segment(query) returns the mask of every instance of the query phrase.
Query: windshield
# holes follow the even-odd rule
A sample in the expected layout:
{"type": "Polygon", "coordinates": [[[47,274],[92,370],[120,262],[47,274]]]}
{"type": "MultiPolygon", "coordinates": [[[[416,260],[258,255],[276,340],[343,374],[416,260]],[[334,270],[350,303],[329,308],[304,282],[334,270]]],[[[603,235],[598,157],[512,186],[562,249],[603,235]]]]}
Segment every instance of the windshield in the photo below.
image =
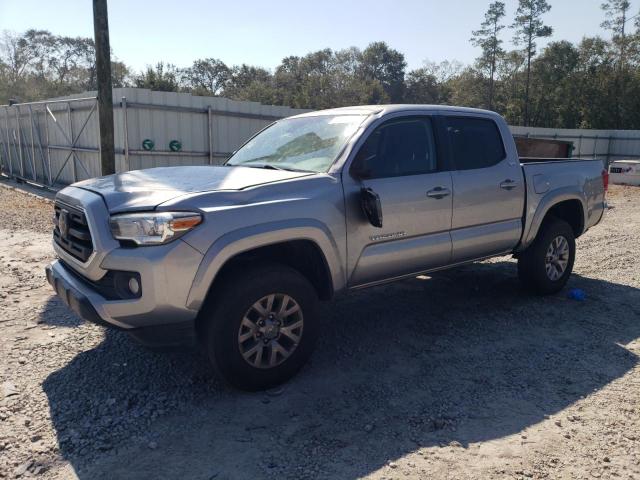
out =
{"type": "Polygon", "coordinates": [[[254,167],[321,172],[327,171],[343,147],[366,117],[362,115],[324,115],[318,116],[285,119],[277,122],[260,133],[244,145],[228,160],[227,165],[238,165],[254,167]]]}

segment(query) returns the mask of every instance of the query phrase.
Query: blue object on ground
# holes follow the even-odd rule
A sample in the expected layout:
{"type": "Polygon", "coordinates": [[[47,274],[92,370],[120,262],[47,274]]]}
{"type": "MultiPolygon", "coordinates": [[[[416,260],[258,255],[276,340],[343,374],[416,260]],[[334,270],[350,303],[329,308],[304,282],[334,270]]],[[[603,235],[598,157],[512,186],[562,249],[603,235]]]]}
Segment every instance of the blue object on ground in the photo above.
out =
{"type": "Polygon", "coordinates": [[[582,290],[578,288],[572,288],[568,293],[568,298],[579,301],[584,301],[586,297],[586,293],[582,290]]]}

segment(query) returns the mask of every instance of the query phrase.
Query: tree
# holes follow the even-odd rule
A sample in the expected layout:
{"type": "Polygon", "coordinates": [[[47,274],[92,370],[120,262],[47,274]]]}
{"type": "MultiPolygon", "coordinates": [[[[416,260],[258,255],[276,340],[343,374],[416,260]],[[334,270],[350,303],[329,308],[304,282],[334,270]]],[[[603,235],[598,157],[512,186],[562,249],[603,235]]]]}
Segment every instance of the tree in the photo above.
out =
{"type": "Polygon", "coordinates": [[[182,75],[183,82],[195,93],[201,95],[219,95],[223,90],[231,75],[231,71],[223,61],[213,58],[207,58],[205,59],[199,59],[194,61],[191,67],[183,70],[182,75]]]}
{"type": "Polygon", "coordinates": [[[578,88],[577,96],[574,100],[580,112],[579,122],[575,125],[579,128],[598,128],[602,129],[611,128],[616,114],[614,97],[615,91],[615,57],[611,54],[610,43],[599,37],[585,37],[577,46],[579,56],[576,81],[578,88]]]}
{"type": "Polygon", "coordinates": [[[391,102],[401,102],[404,91],[404,81],[406,62],[403,54],[391,48],[384,42],[373,42],[362,53],[361,63],[358,70],[362,79],[370,81],[378,81],[388,96],[391,102]]]}
{"type": "Polygon", "coordinates": [[[334,52],[332,70],[332,83],[335,93],[335,97],[333,106],[343,106],[367,104],[378,104],[389,102],[389,97],[379,80],[363,78],[361,70],[363,59],[363,52],[355,46],[338,51],[334,52]]]}
{"type": "Polygon", "coordinates": [[[406,79],[406,84],[405,99],[408,103],[425,104],[435,104],[444,103],[441,85],[433,74],[428,72],[424,67],[408,72],[406,79]]]}
{"type": "Polygon", "coordinates": [[[601,23],[601,27],[611,32],[613,45],[617,48],[618,52],[616,75],[615,95],[616,117],[615,122],[616,128],[620,128],[622,121],[623,114],[622,109],[622,99],[625,98],[625,65],[627,62],[627,53],[629,45],[629,36],[626,30],[626,24],[629,20],[630,2],[627,0],[608,0],[600,6],[605,13],[605,20],[601,23]]]}
{"type": "Polygon", "coordinates": [[[472,37],[471,42],[482,49],[482,54],[477,60],[478,67],[489,72],[488,101],[488,108],[493,110],[494,82],[496,69],[498,58],[505,53],[501,46],[502,41],[499,37],[499,33],[505,26],[500,22],[505,15],[505,3],[498,1],[490,4],[485,16],[485,20],[481,23],[481,29],[472,32],[472,37]]]}
{"type": "Polygon", "coordinates": [[[148,66],[145,72],[142,73],[135,78],[135,86],[138,88],[145,88],[158,91],[178,92],[179,87],[178,77],[179,73],[175,66],[171,64],[166,65],[162,62],[158,62],[155,67],[148,66]]]}
{"type": "Polygon", "coordinates": [[[95,74],[95,47],[93,39],[80,37],[61,37],[55,36],[52,40],[46,54],[42,56],[42,61],[46,63],[46,73],[57,91],[55,94],[63,94],[72,93],[78,87],[87,90],[92,88],[96,85],[95,74]]]}
{"type": "Polygon", "coordinates": [[[495,99],[494,100],[496,110],[502,113],[510,124],[516,124],[522,121],[522,117],[523,107],[522,100],[524,93],[522,86],[522,70],[525,60],[522,50],[513,50],[504,54],[497,66],[497,76],[500,80],[496,85],[495,99]]]}
{"type": "Polygon", "coordinates": [[[427,73],[434,76],[439,84],[445,84],[462,73],[465,67],[462,63],[456,60],[451,61],[447,60],[438,63],[426,60],[424,63],[424,68],[427,73]]]}
{"type": "Polygon", "coordinates": [[[580,122],[580,114],[579,103],[575,100],[580,97],[579,67],[580,55],[578,49],[571,43],[567,41],[551,42],[534,61],[532,65],[531,116],[531,124],[535,126],[556,125],[562,128],[570,128],[580,122]]]}
{"type": "Polygon", "coordinates": [[[524,125],[529,126],[529,115],[531,64],[532,59],[536,53],[536,39],[551,36],[553,31],[551,27],[544,25],[542,16],[552,8],[545,0],[519,0],[519,5],[516,13],[516,17],[512,27],[515,31],[513,42],[517,45],[523,44],[526,61],[526,77],[524,101],[524,125]]]}
{"type": "Polygon", "coordinates": [[[239,100],[247,100],[256,101],[267,104],[271,104],[275,102],[275,92],[273,84],[273,76],[270,72],[263,68],[243,64],[239,66],[233,66],[230,70],[229,79],[225,84],[222,92],[222,96],[239,100]]]}
{"type": "Polygon", "coordinates": [[[453,94],[454,80],[460,76],[464,70],[464,66],[460,62],[454,61],[444,61],[437,63],[429,61],[425,61],[423,67],[409,72],[406,77],[405,101],[412,103],[433,104],[445,104],[452,103],[451,98],[453,94]]]}
{"type": "Polygon", "coordinates": [[[290,56],[284,58],[275,70],[274,77],[274,86],[276,93],[277,103],[281,105],[288,105],[293,107],[302,108],[298,102],[301,85],[304,80],[303,75],[300,70],[300,57],[296,56],[290,56]]]}
{"type": "Polygon", "coordinates": [[[619,49],[620,60],[623,60],[625,55],[625,49],[627,46],[628,35],[626,29],[626,23],[630,20],[629,13],[631,6],[629,0],[607,0],[601,5],[601,9],[605,12],[605,20],[601,23],[601,27],[612,32],[612,40],[619,49]]]}
{"type": "Polygon", "coordinates": [[[25,100],[62,95],[84,91],[92,88],[92,79],[95,78],[94,51],[93,40],[88,38],[56,36],[45,30],[31,29],[19,35],[5,31],[0,43],[0,57],[5,65],[5,89],[12,96],[25,100]]]}
{"type": "MultiPolygon", "coordinates": [[[[323,49],[300,56],[285,57],[273,71],[246,64],[229,66],[214,58],[199,59],[183,70],[162,62],[134,75],[124,63],[112,57],[112,80],[114,88],[132,85],[162,91],[184,91],[199,95],[221,95],[228,98],[301,108],[318,109],[351,105],[399,102],[464,105],[474,107],[490,107],[504,115],[509,123],[561,128],[640,129],[640,32],[628,27],[633,20],[640,22],[640,15],[633,16],[624,0],[609,0],[604,6],[606,17],[603,27],[611,31],[611,38],[586,37],[578,44],[554,40],[537,54],[535,40],[550,33],[541,18],[550,7],[541,0],[521,0],[515,24],[521,49],[504,52],[500,37],[504,8],[499,1],[492,0],[480,29],[473,32],[472,41],[482,49],[482,54],[472,66],[466,66],[457,61],[427,62],[420,68],[407,72],[404,56],[383,42],[373,42],[364,51],[354,46],[341,50],[323,49]]],[[[93,41],[89,38],[59,36],[45,30],[32,29],[21,33],[5,32],[0,36],[0,105],[12,98],[29,101],[83,92],[96,89],[96,78],[93,41]]]]}
{"type": "MultiPolygon", "coordinates": [[[[111,70],[112,76],[112,84],[114,88],[120,88],[129,86],[130,82],[131,71],[127,65],[123,62],[119,61],[112,56],[111,70]]],[[[95,88],[91,88],[92,90],[95,88]]]]}
{"type": "Polygon", "coordinates": [[[10,81],[15,82],[20,78],[28,67],[35,61],[38,56],[38,52],[29,41],[27,33],[20,35],[4,30],[0,42],[0,52],[10,81]]]}
{"type": "Polygon", "coordinates": [[[470,107],[484,107],[485,97],[485,83],[483,75],[477,70],[472,67],[467,67],[454,77],[447,82],[447,88],[449,91],[449,101],[452,105],[456,105],[470,107]]]}
{"type": "Polygon", "coordinates": [[[335,82],[335,58],[332,49],[325,49],[319,51],[313,52],[301,57],[297,65],[298,74],[303,79],[298,88],[298,100],[299,104],[307,104],[319,109],[332,107],[335,104],[337,93],[335,82]]]}
{"type": "Polygon", "coordinates": [[[404,86],[404,74],[398,79],[387,75],[383,66],[375,70],[363,64],[363,52],[354,47],[337,52],[328,49],[312,52],[302,57],[292,56],[284,58],[274,73],[274,90],[277,103],[298,108],[311,108],[316,109],[367,103],[387,103],[390,99],[388,91],[398,86],[394,82],[400,82],[402,90],[404,86]],[[386,80],[386,85],[380,80],[386,80]]]}

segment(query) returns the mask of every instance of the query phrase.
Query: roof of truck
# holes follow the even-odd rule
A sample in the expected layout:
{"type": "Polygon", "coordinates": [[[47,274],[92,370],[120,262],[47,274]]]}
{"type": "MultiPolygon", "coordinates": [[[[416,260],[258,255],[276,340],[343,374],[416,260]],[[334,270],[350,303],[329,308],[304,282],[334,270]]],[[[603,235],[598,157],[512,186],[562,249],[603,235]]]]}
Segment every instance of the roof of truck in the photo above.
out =
{"type": "Polygon", "coordinates": [[[463,107],[440,105],[408,104],[390,104],[386,105],[368,105],[352,106],[306,112],[289,118],[296,118],[323,115],[360,115],[383,114],[404,111],[447,111],[465,113],[480,113],[498,115],[494,112],[480,109],[463,107]]]}

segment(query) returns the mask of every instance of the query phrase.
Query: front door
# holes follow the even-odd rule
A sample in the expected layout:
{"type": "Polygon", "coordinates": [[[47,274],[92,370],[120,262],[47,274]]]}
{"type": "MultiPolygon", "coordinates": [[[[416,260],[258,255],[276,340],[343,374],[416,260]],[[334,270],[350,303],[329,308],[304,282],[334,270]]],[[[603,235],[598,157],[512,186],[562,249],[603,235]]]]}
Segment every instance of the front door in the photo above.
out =
{"type": "Polygon", "coordinates": [[[433,123],[429,116],[406,116],[386,121],[372,131],[356,153],[349,175],[345,174],[344,182],[347,201],[347,226],[349,287],[360,286],[419,272],[445,265],[451,261],[451,242],[450,233],[453,195],[451,174],[443,170],[436,147],[433,123]],[[374,227],[366,218],[359,203],[360,191],[362,187],[372,189],[380,198],[383,217],[383,228],[374,227]]]}

